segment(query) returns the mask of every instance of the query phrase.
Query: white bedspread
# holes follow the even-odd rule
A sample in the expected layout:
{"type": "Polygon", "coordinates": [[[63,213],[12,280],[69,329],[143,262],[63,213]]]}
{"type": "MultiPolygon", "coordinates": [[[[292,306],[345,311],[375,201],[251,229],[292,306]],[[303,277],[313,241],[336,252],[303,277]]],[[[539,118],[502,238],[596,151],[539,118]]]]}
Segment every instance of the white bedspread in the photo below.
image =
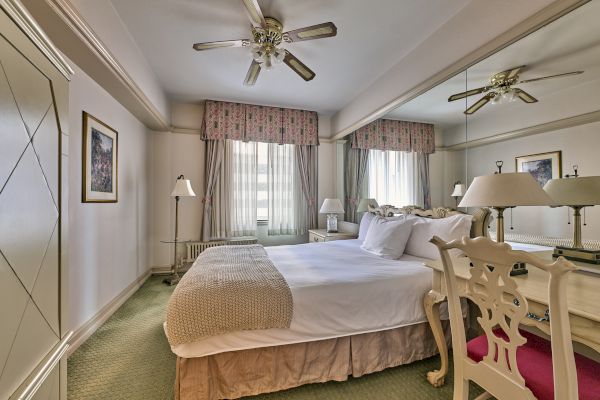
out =
{"type": "Polygon", "coordinates": [[[212,337],[197,342],[178,345],[171,348],[179,356],[188,358],[205,356],[222,352],[318,340],[389,329],[427,321],[422,303],[423,297],[431,287],[432,271],[423,265],[424,259],[406,255],[397,260],[387,260],[361,250],[359,240],[338,241],[266,248],[269,255],[290,286],[294,302],[294,311],[291,327],[287,329],[273,329],[236,332],[212,337]]]}

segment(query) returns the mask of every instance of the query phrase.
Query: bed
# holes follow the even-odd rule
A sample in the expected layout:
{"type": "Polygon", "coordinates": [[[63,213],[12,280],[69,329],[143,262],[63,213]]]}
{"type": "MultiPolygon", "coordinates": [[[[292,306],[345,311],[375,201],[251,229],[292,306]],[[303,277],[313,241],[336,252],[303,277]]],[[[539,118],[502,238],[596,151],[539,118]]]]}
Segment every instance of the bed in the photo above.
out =
{"type": "MultiPolygon", "coordinates": [[[[369,253],[361,249],[361,239],[265,248],[268,256],[287,282],[293,296],[293,315],[289,328],[281,328],[235,331],[208,337],[193,342],[171,345],[172,351],[178,356],[175,387],[176,399],[197,400],[235,398],[286,389],[309,383],[344,380],[430,357],[437,353],[437,347],[430,331],[422,304],[423,297],[431,288],[432,271],[422,265],[426,259],[405,254],[397,260],[390,260],[369,253]]],[[[488,213],[479,209],[472,227],[472,236],[485,235],[488,213]]],[[[422,210],[412,208],[403,212],[439,218],[456,213],[444,209],[422,210]]]]}

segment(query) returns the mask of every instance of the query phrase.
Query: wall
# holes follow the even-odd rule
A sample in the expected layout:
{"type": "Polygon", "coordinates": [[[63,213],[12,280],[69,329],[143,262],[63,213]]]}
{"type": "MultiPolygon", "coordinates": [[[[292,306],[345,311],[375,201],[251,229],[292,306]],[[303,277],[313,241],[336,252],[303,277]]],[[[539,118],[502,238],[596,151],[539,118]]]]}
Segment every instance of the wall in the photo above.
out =
{"type": "Polygon", "coordinates": [[[152,132],[149,139],[153,142],[152,151],[152,171],[153,181],[151,189],[151,196],[153,203],[151,222],[151,249],[150,262],[153,267],[164,267],[172,264],[173,256],[173,246],[159,241],[174,239],[175,208],[175,200],[170,195],[177,177],[182,174],[191,181],[196,197],[181,198],[179,206],[179,240],[199,240],[202,225],[204,186],[204,159],[205,145],[199,135],[162,132],[152,132]]]}
{"type": "MultiPolygon", "coordinates": [[[[600,129],[600,122],[569,128],[535,135],[474,148],[468,149],[468,170],[469,184],[475,176],[493,173],[495,169],[494,160],[504,160],[503,172],[515,172],[515,157],[530,154],[540,153],[558,150],[562,150],[563,175],[572,172],[572,164],[579,164],[579,171],[582,176],[600,175],[600,159],[598,155],[598,133],[600,129]]],[[[567,225],[567,209],[563,207],[559,208],[539,207],[518,207],[513,210],[513,218],[514,230],[509,229],[509,223],[510,211],[505,214],[506,232],[537,234],[555,237],[572,238],[572,225],[567,225]]],[[[582,227],[584,239],[600,239],[600,207],[591,207],[586,209],[588,225],[582,227]]],[[[455,170],[462,170],[459,174],[464,174],[464,151],[452,152],[456,157],[454,165],[455,170]]]]}
{"type": "Polygon", "coordinates": [[[77,329],[139,277],[147,273],[149,267],[148,252],[148,221],[150,210],[148,195],[148,183],[151,179],[148,167],[151,143],[145,127],[128,111],[72,62],[75,73],[70,84],[69,119],[70,130],[69,145],[70,158],[69,171],[69,259],[70,325],[72,329],[77,329]],[[118,203],[81,203],[82,139],[82,109],[103,121],[119,132],[118,143],[118,203]]]}

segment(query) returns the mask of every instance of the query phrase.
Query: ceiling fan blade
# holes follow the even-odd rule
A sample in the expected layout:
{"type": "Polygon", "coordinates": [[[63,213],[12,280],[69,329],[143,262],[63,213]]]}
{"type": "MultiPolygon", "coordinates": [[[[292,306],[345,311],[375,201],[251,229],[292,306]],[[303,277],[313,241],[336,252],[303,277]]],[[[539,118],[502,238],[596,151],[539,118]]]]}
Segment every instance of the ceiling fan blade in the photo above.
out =
{"type": "Polygon", "coordinates": [[[523,101],[527,103],[534,103],[538,101],[537,99],[521,89],[517,88],[513,88],[514,91],[517,96],[518,97],[523,101]]]}
{"type": "Polygon", "coordinates": [[[285,55],[284,62],[293,70],[299,75],[306,81],[310,81],[314,78],[316,74],[309,68],[292,54],[287,50],[285,50],[286,54],[285,55]]]}
{"type": "Polygon", "coordinates": [[[489,102],[496,94],[495,92],[490,92],[476,102],[463,113],[469,115],[470,115],[476,112],[477,111],[489,102]]]}
{"type": "Polygon", "coordinates": [[[247,86],[253,86],[256,82],[258,78],[261,68],[260,64],[254,60],[253,60],[250,66],[245,79],[244,81],[244,85],[247,86]]]}
{"type": "Polygon", "coordinates": [[[466,97],[482,93],[487,91],[491,88],[488,86],[470,90],[452,95],[448,98],[448,102],[449,102],[465,98],[466,97]]]}
{"type": "Polygon", "coordinates": [[[573,71],[575,72],[571,72],[558,74],[542,77],[524,80],[520,81],[519,84],[522,83],[526,83],[538,81],[542,80],[555,78],[567,76],[576,75],[582,74],[585,71],[573,71]]]}
{"type": "Polygon", "coordinates": [[[217,41],[211,42],[195,43],[193,46],[194,49],[198,51],[210,50],[211,49],[230,47],[247,47],[250,43],[250,39],[241,39],[239,40],[217,41]]]}
{"type": "Polygon", "coordinates": [[[323,38],[336,36],[337,32],[337,28],[333,22],[327,22],[320,24],[306,27],[290,31],[283,34],[283,40],[289,43],[310,40],[319,39],[323,38]]]}
{"type": "Polygon", "coordinates": [[[265,19],[259,6],[257,0],[242,0],[243,3],[247,11],[249,17],[253,25],[254,26],[266,28],[266,24],[265,19]]]}
{"type": "Polygon", "coordinates": [[[516,77],[522,69],[526,67],[526,65],[522,65],[522,66],[515,67],[511,69],[504,71],[501,73],[506,73],[506,75],[505,79],[512,79],[516,77]]]}

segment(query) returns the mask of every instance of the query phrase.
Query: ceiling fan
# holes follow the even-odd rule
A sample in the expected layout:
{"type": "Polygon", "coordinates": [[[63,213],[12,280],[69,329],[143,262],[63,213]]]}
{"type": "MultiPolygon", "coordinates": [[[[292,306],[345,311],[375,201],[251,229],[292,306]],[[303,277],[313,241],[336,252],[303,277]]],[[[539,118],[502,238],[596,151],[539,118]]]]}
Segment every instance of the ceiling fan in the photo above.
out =
{"type": "Polygon", "coordinates": [[[504,102],[511,102],[520,99],[526,103],[534,103],[539,100],[523,90],[513,86],[518,84],[534,82],[542,80],[567,76],[582,74],[585,71],[577,71],[523,80],[519,80],[519,73],[527,66],[523,65],[521,66],[506,70],[495,74],[491,77],[489,85],[459,93],[453,95],[448,98],[449,102],[465,98],[474,95],[487,92],[484,96],[468,108],[464,113],[468,115],[473,114],[489,102],[493,104],[504,102]]]}
{"type": "Polygon", "coordinates": [[[272,69],[274,64],[283,62],[287,65],[306,81],[312,80],[316,74],[288,50],[281,47],[282,42],[290,43],[336,36],[338,30],[332,21],[290,31],[284,32],[282,23],[273,17],[264,17],[258,4],[257,0],[242,0],[252,24],[251,38],[245,39],[198,43],[192,45],[195,50],[200,51],[228,47],[246,47],[250,48],[253,59],[243,84],[250,86],[255,84],[262,69],[268,70],[272,69]]]}

